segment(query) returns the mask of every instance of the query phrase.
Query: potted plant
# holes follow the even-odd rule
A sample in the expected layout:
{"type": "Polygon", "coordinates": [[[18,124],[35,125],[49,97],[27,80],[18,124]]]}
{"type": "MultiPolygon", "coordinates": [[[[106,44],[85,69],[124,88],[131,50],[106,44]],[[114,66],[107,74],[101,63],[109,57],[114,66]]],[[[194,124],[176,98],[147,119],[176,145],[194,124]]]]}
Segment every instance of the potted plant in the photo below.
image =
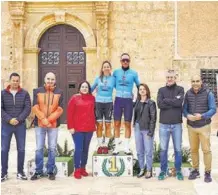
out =
{"type": "MultiPolygon", "coordinates": [[[[191,156],[190,149],[186,147],[182,147],[182,172],[184,176],[188,176],[190,172],[191,167],[190,160],[191,159],[190,156],[191,156]]],[[[154,145],[153,162],[153,176],[155,176],[159,175],[160,171],[160,144],[157,145],[156,141],[155,143],[154,141],[154,145]]],[[[174,166],[174,162],[172,161],[168,161],[168,168],[167,172],[168,176],[176,176],[176,170],[174,166]]],[[[174,159],[174,153],[171,157],[171,159],[174,159]]]]}
{"type": "MultiPolygon", "coordinates": [[[[57,144],[56,155],[56,161],[55,165],[54,172],[57,177],[66,177],[70,175],[71,175],[74,170],[73,160],[74,150],[68,150],[68,144],[67,140],[65,140],[63,149],[59,144],[57,144]]],[[[35,169],[35,161],[36,160],[32,159],[30,160],[29,160],[27,165],[28,175],[30,176],[34,173],[35,169]]],[[[44,173],[46,176],[46,165],[48,158],[48,150],[46,146],[44,148],[44,173]]]]}

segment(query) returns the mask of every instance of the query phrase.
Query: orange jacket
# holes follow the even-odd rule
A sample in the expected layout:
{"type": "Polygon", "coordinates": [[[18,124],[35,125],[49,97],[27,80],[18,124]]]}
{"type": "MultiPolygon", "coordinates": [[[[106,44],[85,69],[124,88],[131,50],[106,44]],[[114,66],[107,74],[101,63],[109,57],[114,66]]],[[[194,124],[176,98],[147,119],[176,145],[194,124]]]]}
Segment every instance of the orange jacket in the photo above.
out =
{"type": "Polygon", "coordinates": [[[59,126],[60,124],[60,116],[62,115],[63,111],[63,91],[55,87],[52,88],[45,85],[44,86],[33,90],[33,105],[32,110],[35,115],[36,115],[35,126],[44,127],[49,127],[42,124],[42,120],[47,118],[50,124],[49,128],[54,128],[59,126]]]}

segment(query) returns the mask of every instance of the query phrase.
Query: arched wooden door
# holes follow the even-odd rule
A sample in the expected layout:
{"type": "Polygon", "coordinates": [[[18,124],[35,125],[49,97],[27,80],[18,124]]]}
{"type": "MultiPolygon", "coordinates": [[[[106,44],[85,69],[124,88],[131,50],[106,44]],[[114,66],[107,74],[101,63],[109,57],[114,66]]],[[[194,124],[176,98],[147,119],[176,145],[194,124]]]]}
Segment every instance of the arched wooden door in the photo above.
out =
{"type": "Polygon", "coordinates": [[[86,76],[86,57],[84,52],[82,48],[86,46],[85,41],[82,34],[75,28],[71,26],[62,24],[61,25],[57,25],[50,28],[43,34],[39,42],[39,46],[40,50],[39,57],[38,85],[41,86],[44,84],[44,78],[46,73],[51,72],[55,73],[57,81],[56,85],[64,91],[64,113],[61,118],[61,123],[66,123],[66,114],[67,104],[70,98],[73,94],[77,93],[78,85],[82,80],[85,80],[86,76]]]}

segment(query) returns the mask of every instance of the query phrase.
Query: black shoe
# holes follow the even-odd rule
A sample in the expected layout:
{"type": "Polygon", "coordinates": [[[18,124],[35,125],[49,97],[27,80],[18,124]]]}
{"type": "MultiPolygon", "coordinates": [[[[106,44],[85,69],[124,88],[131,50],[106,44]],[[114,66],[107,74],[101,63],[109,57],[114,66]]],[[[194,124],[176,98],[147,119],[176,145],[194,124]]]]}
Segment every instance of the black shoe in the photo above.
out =
{"type": "Polygon", "coordinates": [[[44,174],[35,172],[33,176],[32,175],[31,180],[35,180],[39,179],[43,177],[43,175],[44,174]]]}
{"type": "Polygon", "coordinates": [[[28,179],[24,172],[22,173],[18,173],[17,175],[17,179],[23,180],[27,180],[28,179]]]}
{"type": "Polygon", "coordinates": [[[6,174],[1,174],[1,182],[3,182],[8,179],[8,175],[6,174]]]}
{"type": "Polygon", "coordinates": [[[205,182],[207,183],[212,182],[211,174],[210,171],[206,171],[208,172],[205,172],[205,176],[204,181],[205,182]]]}
{"type": "Polygon", "coordinates": [[[55,174],[54,173],[50,173],[49,175],[48,173],[48,179],[51,180],[55,180],[55,174]]]}
{"type": "Polygon", "coordinates": [[[198,170],[197,169],[193,169],[195,170],[192,170],[188,178],[190,180],[195,180],[195,179],[200,177],[200,174],[198,170]]]}

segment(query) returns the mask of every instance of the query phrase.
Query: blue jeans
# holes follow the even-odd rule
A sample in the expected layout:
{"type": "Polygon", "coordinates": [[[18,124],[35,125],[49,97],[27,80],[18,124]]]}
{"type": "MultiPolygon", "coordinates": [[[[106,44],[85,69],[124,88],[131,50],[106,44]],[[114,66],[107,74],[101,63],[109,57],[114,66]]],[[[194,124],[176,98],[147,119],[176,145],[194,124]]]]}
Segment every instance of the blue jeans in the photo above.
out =
{"type": "Polygon", "coordinates": [[[58,128],[45,128],[37,127],[35,128],[36,142],[36,152],[35,156],[36,170],[37,173],[43,173],[43,163],[44,165],[43,156],[43,152],[45,144],[46,133],[47,133],[48,139],[48,156],[47,169],[47,173],[53,173],[53,172],[55,165],[56,148],[57,144],[58,132],[58,128]]]}
{"type": "Polygon", "coordinates": [[[151,171],[152,170],[153,156],[153,143],[154,137],[147,136],[148,130],[140,130],[139,124],[137,122],[135,125],[135,139],[137,155],[139,163],[140,169],[144,169],[145,167],[145,162],[144,164],[145,158],[146,155],[146,163],[147,171],[151,171]]]}
{"type": "Polygon", "coordinates": [[[75,146],[74,163],[75,168],[77,169],[83,167],[81,168],[85,168],[85,167],[87,163],[89,147],[91,139],[93,135],[93,132],[76,132],[72,135],[75,146]]]}
{"type": "Polygon", "coordinates": [[[162,124],[160,123],[159,135],[160,141],[160,146],[161,150],[160,155],[161,167],[161,171],[162,171],[166,172],[168,168],[168,149],[169,145],[170,135],[172,135],[173,145],[174,147],[175,163],[174,165],[176,169],[176,171],[181,171],[182,159],[181,144],[182,146],[182,125],[181,123],[177,124],[162,124]]]}
{"type": "Polygon", "coordinates": [[[2,123],[1,136],[1,158],[2,174],[7,174],[8,168],[8,155],[10,148],[11,139],[13,134],[15,135],[16,142],[18,154],[17,159],[17,171],[18,173],[22,173],[23,171],[25,155],[25,150],[26,132],[26,128],[25,123],[19,124],[15,126],[5,123],[2,123]]]}

